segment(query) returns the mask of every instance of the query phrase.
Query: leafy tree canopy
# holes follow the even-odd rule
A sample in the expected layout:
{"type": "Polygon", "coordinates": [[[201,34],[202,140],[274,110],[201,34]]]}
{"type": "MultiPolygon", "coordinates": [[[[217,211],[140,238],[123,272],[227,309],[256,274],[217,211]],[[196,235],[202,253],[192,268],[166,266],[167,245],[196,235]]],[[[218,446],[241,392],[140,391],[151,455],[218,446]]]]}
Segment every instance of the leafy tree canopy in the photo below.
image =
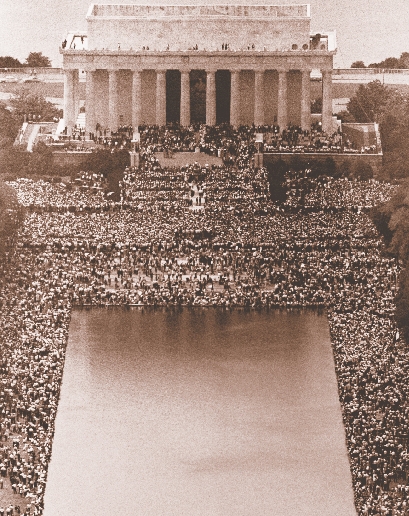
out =
{"type": "Polygon", "coordinates": [[[35,118],[41,121],[53,121],[54,118],[59,118],[61,114],[60,110],[51,103],[46,100],[43,96],[32,93],[30,90],[23,88],[15,97],[10,100],[10,103],[13,110],[13,115],[20,124],[24,122],[24,116],[35,115],[35,118]]]}
{"type": "Polygon", "coordinates": [[[389,244],[389,251],[398,257],[402,262],[406,262],[409,258],[409,177],[401,182],[400,186],[396,194],[386,203],[373,210],[372,217],[378,227],[387,238],[389,244]],[[379,226],[379,220],[383,226],[387,223],[388,229],[382,230],[379,226]]]}
{"type": "Polygon", "coordinates": [[[373,81],[366,85],[362,84],[359,87],[354,97],[351,98],[347,106],[348,111],[352,114],[357,122],[363,123],[380,122],[386,106],[390,97],[390,92],[379,80],[373,81]]]}
{"type": "Polygon", "coordinates": [[[31,172],[37,175],[49,175],[52,171],[53,154],[51,148],[47,146],[44,142],[38,142],[33,148],[33,152],[29,154],[29,160],[28,167],[31,172]]]}
{"type": "Polygon", "coordinates": [[[0,149],[4,148],[5,146],[13,144],[18,132],[20,125],[11,112],[4,103],[0,103],[0,149]]]}
{"type": "Polygon", "coordinates": [[[396,320],[399,326],[403,331],[406,338],[409,338],[409,178],[406,178],[402,183],[397,193],[390,201],[372,211],[372,217],[376,225],[386,237],[390,252],[397,256],[403,265],[403,269],[399,278],[399,286],[395,301],[396,303],[396,320]]]}
{"type": "Polygon", "coordinates": [[[0,68],[19,68],[24,66],[19,60],[10,56],[0,56],[0,68]]]}
{"type": "Polygon", "coordinates": [[[51,62],[49,58],[45,56],[43,56],[42,52],[30,52],[27,58],[26,57],[25,65],[29,67],[35,68],[42,67],[51,67],[51,62]]]}
{"type": "Polygon", "coordinates": [[[351,64],[351,68],[366,68],[366,67],[363,61],[356,61],[351,64]]]}
{"type": "Polygon", "coordinates": [[[389,57],[382,61],[378,63],[372,63],[368,65],[368,68],[372,68],[395,69],[404,69],[409,68],[409,52],[403,52],[399,58],[393,57],[389,57]]]}
{"type": "Polygon", "coordinates": [[[336,114],[337,118],[343,123],[355,123],[356,121],[354,116],[347,110],[343,110],[336,114]]]}

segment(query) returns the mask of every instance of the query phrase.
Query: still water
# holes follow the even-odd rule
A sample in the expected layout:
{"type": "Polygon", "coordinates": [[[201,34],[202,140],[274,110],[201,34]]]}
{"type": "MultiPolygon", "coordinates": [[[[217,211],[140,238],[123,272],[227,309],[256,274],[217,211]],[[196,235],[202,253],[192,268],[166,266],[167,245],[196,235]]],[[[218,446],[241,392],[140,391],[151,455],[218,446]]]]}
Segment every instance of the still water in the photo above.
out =
{"type": "Polygon", "coordinates": [[[45,516],[115,515],[144,516],[333,516],[355,516],[352,488],[327,319],[315,313],[219,311],[215,309],[171,311],[109,310],[74,311],[71,323],[61,397],[56,422],[56,430],[45,498],[45,516]]]}

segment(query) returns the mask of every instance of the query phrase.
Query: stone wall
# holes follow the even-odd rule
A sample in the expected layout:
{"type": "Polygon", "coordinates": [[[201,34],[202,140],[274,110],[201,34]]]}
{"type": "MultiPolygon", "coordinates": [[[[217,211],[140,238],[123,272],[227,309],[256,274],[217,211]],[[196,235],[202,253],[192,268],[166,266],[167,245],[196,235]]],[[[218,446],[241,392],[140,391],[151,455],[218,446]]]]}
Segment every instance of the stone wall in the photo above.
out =
{"type": "MultiPolygon", "coordinates": [[[[383,155],[357,154],[329,154],[325,153],[309,154],[290,154],[292,153],[276,154],[266,153],[261,155],[260,154],[261,161],[259,165],[263,165],[267,167],[269,163],[277,163],[280,159],[289,164],[294,157],[311,161],[319,161],[324,162],[329,158],[333,159],[337,167],[341,167],[344,162],[348,162],[352,165],[358,161],[363,161],[371,166],[374,172],[374,177],[378,176],[381,170],[383,155]]],[[[77,165],[79,166],[88,155],[87,153],[73,152],[57,152],[59,151],[53,153],[54,164],[63,165],[77,165]]]]}
{"type": "Polygon", "coordinates": [[[75,152],[57,151],[53,151],[53,165],[65,166],[70,165],[75,166],[79,166],[82,164],[89,154],[85,152],[75,152]]]}
{"type": "Polygon", "coordinates": [[[383,158],[383,154],[340,154],[320,153],[312,154],[272,153],[265,153],[263,156],[263,163],[265,167],[270,163],[274,164],[281,160],[282,160],[286,163],[290,164],[295,157],[307,162],[324,162],[329,158],[334,160],[336,167],[342,167],[344,162],[349,162],[350,165],[355,165],[358,161],[362,161],[368,164],[372,167],[374,173],[374,177],[378,177],[381,171],[383,158]]]}
{"type": "Polygon", "coordinates": [[[191,6],[148,6],[126,5],[95,5],[87,16],[88,28],[88,50],[103,49],[117,50],[119,44],[121,49],[140,50],[147,47],[151,50],[163,51],[168,48],[173,51],[186,50],[198,46],[199,50],[221,50],[224,43],[228,43],[231,50],[247,49],[248,45],[255,45],[256,50],[269,50],[274,51],[291,50],[295,43],[299,49],[310,43],[310,20],[308,6],[304,5],[282,6],[217,6],[213,5],[191,6]]]}

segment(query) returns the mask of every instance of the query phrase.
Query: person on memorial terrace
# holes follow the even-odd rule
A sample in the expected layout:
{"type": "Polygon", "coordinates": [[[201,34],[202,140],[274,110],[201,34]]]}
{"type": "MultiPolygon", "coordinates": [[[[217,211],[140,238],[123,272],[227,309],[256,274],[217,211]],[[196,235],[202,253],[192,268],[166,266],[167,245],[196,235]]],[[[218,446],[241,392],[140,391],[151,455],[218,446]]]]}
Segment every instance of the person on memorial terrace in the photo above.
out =
{"type": "Polygon", "coordinates": [[[141,169],[126,169],[121,183],[121,202],[108,202],[97,188],[103,178],[84,173],[79,186],[69,189],[59,184],[19,179],[11,183],[21,202],[29,208],[18,245],[0,265],[0,362],[2,381],[0,400],[2,419],[0,430],[0,467],[4,488],[23,513],[30,504],[31,514],[42,515],[44,491],[51,448],[71,311],[73,306],[143,305],[169,307],[182,305],[250,309],[322,307],[328,314],[357,507],[360,514],[409,514],[408,393],[409,354],[395,327],[393,302],[399,269],[395,260],[382,254],[383,243],[367,214],[368,208],[391,197],[395,187],[375,181],[362,182],[314,176],[307,170],[287,173],[288,197],[283,205],[271,202],[266,170],[252,166],[252,129],[241,129],[237,138],[227,128],[219,133],[205,129],[195,141],[217,149],[222,144],[234,158],[234,165],[210,166],[161,167],[154,154],[157,132],[149,129],[151,141],[141,144],[141,169]],[[205,193],[203,210],[190,209],[189,200],[192,184],[205,193]],[[72,205],[84,208],[72,211],[72,205]]]}
{"type": "MultiPolygon", "coordinates": [[[[227,124],[214,127],[197,124],[193,124],[187,128],[180,127],[177,123],[161,127],[144,125],[138,126],[141,148],[149,148],[154,152],[170,151],[170,153],[179,152],[194,152],[197,147],[203,153],[216,156],[221,155],[234,158],[239,148],[244,147],[248,149],[250,155],[256,152],[254,142],[256,133],[264,133],[263,152],[274,153],[345,153],[377,153],[376,146],[355,147],[348,139],[344,139],[340,130],[330,134],[323,133],[319,124],[313,124],[310,131],[304,131],[298,126],[290,125],[280,133],[280,128],[276,125],[256,126],[241,126],[235,130],[227,124]]],[[[92,140],[97,144],[106,148],[132,150],[133,126],[120,126],[112,131],[97,124],[92,140]]],[[[84,130],[75,126],[72,139],[82,141],[86,138],[84,130]]]]}

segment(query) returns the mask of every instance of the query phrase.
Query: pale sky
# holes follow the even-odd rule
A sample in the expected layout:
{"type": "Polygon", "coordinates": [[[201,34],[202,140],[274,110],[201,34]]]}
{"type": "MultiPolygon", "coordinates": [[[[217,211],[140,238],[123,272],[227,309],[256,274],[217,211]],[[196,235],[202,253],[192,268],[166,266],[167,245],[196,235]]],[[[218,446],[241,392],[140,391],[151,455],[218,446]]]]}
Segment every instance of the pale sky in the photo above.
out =
{"type": "MultiPolygon", "coordinates": [[[[409,51],[409,0],[310,0],[311,8],[311,29],[316,32],[335,29],[337,33],[338,53],[334,60],[335,67],[349,68],[353,61],[363,60],[367,66],[370,62],[378,62],[389,56],[399,57],[402,52],[409,51]]],[[[0,0],[0,56],[10,55],[23,62],[31,51],[41,52],[51,59],[53,66],[61,67],[62,61],[57,48],[69,30],[86,30],[86,14],[91,0],[0,0]]],[[[98,3],[118,3],[183,4],[213,3],[258,4],[257,0],[111,0],[102,0],[98,3]]],[[[270,4],[299,4],[308,2],[289,0],[272,0],[270,4]]]]}

